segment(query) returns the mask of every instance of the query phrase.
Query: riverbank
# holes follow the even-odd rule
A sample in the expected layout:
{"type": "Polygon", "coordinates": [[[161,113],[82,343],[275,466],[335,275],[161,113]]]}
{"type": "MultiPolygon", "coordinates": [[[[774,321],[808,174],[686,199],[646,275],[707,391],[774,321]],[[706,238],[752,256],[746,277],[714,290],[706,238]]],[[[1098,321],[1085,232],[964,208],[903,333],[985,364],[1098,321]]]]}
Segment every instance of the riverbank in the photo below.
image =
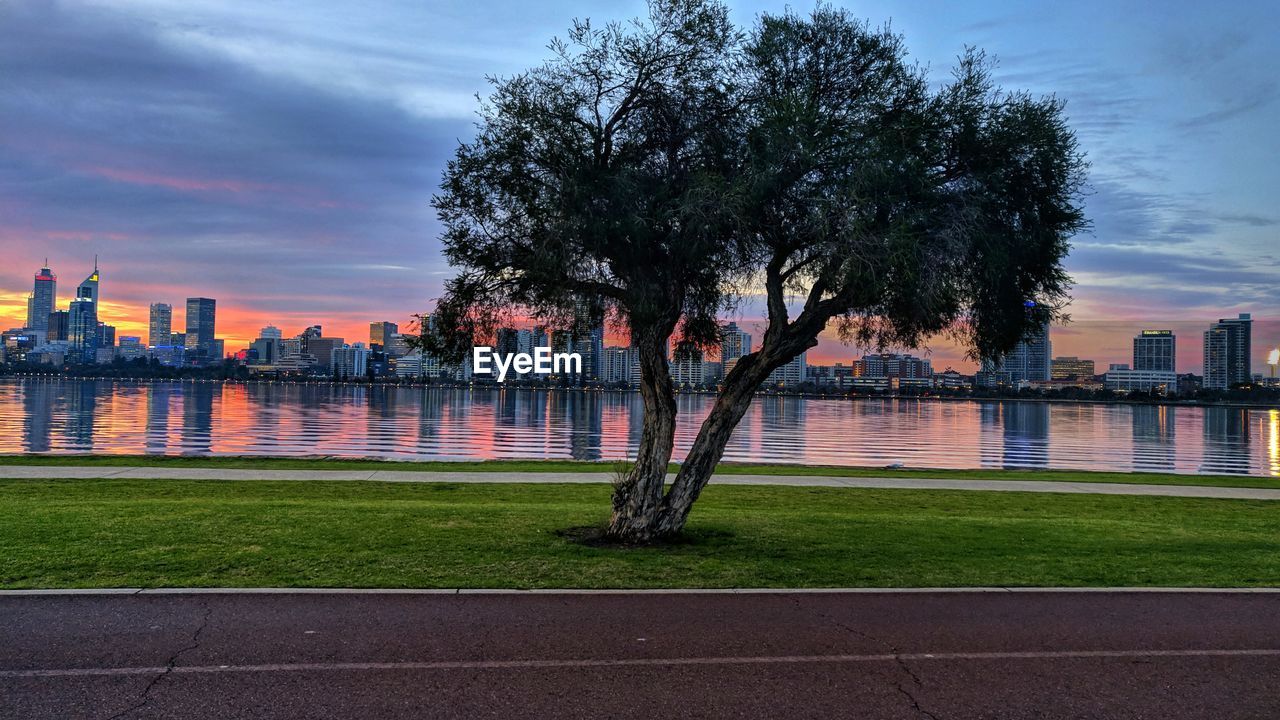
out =
{"type": "MultiPolygon", "coordinates": [[[[325,385],[385,389],[437,389],[519,392],[569,392],[639,394],[637,387],[583,386],[508,383],[501,385],[489,382],[465,383],[431,381],[423,382],[370,382],[351,380],[343,381],[324,378],[187,378],[108,376],[82,376],[54,374],[15,374],[0,376],[0,381],[23,380],[96,381],[135,385],[162,384],[210,384],[308,386],[325,385]]],[[[1057,404],[1231,408],[1245,410],[1280,410],[1280,400],[1274,399],[1242,401],[1148,397],[1117,397],[1113,398],[1065,397],[1042,395],[967,393],[963,394],[861,393],[827,393],[769,388],[757,391],[756,398],[783,397],[811,400],[856,401],[892,400],[958,402],[1037,402],[1057,404]]],[[[676,391],[677,395],[715,396],[717,391],[710,389],[682,388],[676,391]]]]}
{"type": "MultiPolygon", "coordinates": [[[[24,454],[20,455],[0,455],[0,466],[163,468],[201,468],[238,470],[343,471],[530,473],[617,473],[619,463],[564,460],[511,460],[410,462],[360,458],[223,456],[210,457],[150,455],[24,454]]],[[[858,478],[950,479],[1006,481],[1068,482],[1253,488],[1280,489],[1280,477],[1154,473],[1132,473],[1055,470],[997,469],[962,470],[782,464],[755,464],[723,462],[715,469],[718,475],[811,476],[858,478]]],[[[668,470],[675,473],[680,466],[673,463],[668,470]]]]}
{"type": "Polygon", "coordinates": [[[596,547],[576,541],[576,528],[597,527],[607,518],[610,489],[605,485],[139,480],[0,480],[0,588],[138,587],[434,587],[517,588],[1103,586],[1192,586],[1247,587],[1280,585],[1280,517],[1273,502],[1184,498],[759,486],[710,486],[696,507],[685,538],[675,544],[635,549],[596,547]]]}

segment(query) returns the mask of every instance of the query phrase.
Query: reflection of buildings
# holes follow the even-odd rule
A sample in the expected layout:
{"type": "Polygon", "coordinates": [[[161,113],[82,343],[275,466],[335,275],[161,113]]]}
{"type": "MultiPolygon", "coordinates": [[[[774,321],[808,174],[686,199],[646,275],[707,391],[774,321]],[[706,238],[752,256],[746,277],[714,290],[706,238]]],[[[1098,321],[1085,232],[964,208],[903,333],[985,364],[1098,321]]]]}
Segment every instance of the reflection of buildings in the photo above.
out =
{"type": "Polygon", "coordinates": [[[169,423],[171,408],[174,396],[173,385],[166,383],[159,383],[148,386],[147,399],[146,432],[146,453],[163,453],[169,450],[169,423]]]}
{"type": "Polygon", "coordinates": [[[1172,406],[1156,405],[1133,405],[1131,411],[1133,463],[1133,470],[1145,472],[1174,472],[1176,465],[1175,428],[1176,408],[1172,406]]]}
{"type": "Polygon", "coordinates": [[[45,452],[51,449],[51,438],[54,402],[62,385],[35,380],[21,383],[24,418],[23,432],[24,440],[21,450],[27,452],[45,452]]]}
{"type": "Polygon", "coordinates": [[[85,452],[93,449],[97,405],[96,386],[95,381],[72,381],[66,388],[66,435],[68,439],[68,449],[85,452]]]}
{"type": "Polygon", "coordinates": [[[1248,449],[1250,440],[1249,410],[1245,409],[1221,407],[1203,407],[1203,435],[1204,455],[1201,470],[1208,472],[1247,473],[1250,465],[1248,449]]]}
{"type": "Polygon", "coordinates": [[[980,411],[980,463],[982,467],[1023,468],[1040,468],[1049,466],[1049,436],[1050,408],[1048,403],[1030,402],[992,402],[982,404],[980,411]]]}
{"type": "Polygon", "coordinates": [[[182,385],[182,404],[183,420],[181,438],[181,452],[185,454],[195,454],[208,453],[212,448],[214,391],[221,390],[221,385],[197,382],[182,385]]]}

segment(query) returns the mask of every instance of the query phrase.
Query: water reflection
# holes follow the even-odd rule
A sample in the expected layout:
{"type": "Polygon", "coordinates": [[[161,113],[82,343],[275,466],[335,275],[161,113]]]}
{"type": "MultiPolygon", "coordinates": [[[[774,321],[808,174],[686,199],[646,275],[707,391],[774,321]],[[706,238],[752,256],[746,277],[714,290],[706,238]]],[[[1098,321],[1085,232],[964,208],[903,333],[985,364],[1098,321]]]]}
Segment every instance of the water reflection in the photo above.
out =
{"type": "MultiPolygon", "coordinates": [[[[174,454],[245,454],[371,456],[393,459],[558,458],[605,460],[633,456],[642,423],[640,397],[629,393],[344,386],[318,383],[313,385],[73,382],[45,379],[0,383],[0,452],[140,452],[174,454]]],[[[757,398],[730,441],[724,457],[729,460],[869,466],[1053,468],[1280,474],[1280,412],[1218,408],[911,400],[812,400],[772,396],[757,398]]],[[[677,459],[687,451],[712,401],[707,395],[678,396],[677,459]]]]}

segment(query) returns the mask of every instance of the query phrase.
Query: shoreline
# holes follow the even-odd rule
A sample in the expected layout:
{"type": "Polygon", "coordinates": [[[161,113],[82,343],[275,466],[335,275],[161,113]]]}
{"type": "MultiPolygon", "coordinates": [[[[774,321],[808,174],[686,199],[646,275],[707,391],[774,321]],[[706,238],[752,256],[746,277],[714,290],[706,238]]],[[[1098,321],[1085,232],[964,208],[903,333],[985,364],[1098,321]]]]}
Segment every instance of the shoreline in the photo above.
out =
{"type": "MultiPolygon", "coordinates": [[[[103,376],[69,376],[54,374],[0,376],[0,384],[16,381],[40,380],[108,382],[126,385],[179,384],[268,385],[323,385],[375,389],[425,389],[482,390],[502,392],[564,392],[638,394],[638,389],[595,386],[568,386],[502,385],[494,383],[418,382],[377,382],[335,381],[327,378],[305,379],[164,378],[138,378],[103,376]]],[[[845,401],[851,402],[885,400],[958,402],[1019,402],[1086,405],[1221,408],[1248,410],[1280,410],[1280,404],[1188,400],[1055,398],[1051,397],[921,395],[901,394],[826,394],[806,392],[758,391],[754,398],[782,397],[809,400],[845,401]]],[[[675,395],[716,396],[715,390],[677,389],[675,395]]]]}

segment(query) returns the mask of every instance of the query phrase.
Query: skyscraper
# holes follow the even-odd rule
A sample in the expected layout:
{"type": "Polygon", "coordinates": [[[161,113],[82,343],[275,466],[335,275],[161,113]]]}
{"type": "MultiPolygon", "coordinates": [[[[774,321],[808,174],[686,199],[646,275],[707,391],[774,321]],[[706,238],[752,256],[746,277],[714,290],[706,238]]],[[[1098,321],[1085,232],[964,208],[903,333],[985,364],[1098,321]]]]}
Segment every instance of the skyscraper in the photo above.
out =
{"type": "Polygon", "coordinates": [[[35,275],[33,291],[28,300],[28,312],[26,325],[28,329],[48,332],[49,315],[53,312],[56,304],[56,277],[49,268],[47,258],[44,267],[35,275]]]}
{"type": "Polygon", "coordinates": [[[68,318],[68,337],[73,358],[79,362],[92,363],[96,362],[99,336],[98,305],[100,276],[95,258],[95,267],[92,273],[78,286],[75,297],[70,304],[68,318]]]}
{"type": "Polygon", "coordinates": [[[1045,323],[1016,345],[1012,351],[997,363],[984,362],[982,372],[986,374],[1007,375],[1007,381],[1015,385],[1021,382],[1044,381],[1051,379],[1052,365],[1051,359],[1052,349],[1049,333],[1049,324],[1045,323]]]}
{"type": "Polygon", "coordinates": [[[1234,319],[1221,319],[1204,333],[1204,372],[1203,387],[1210,389],[1228,389],[1234,385],[1252,382],[1251,355],[1251,314],[1243,313],[1234,319]]]}
{"type": "Polygon", "coordinates": [[[721,326],[721,339],[720,358],[724,374],[727,375],[740,357],[752,351],[752,336],[742,330],[733,321],[721,326]]]}
{"type": "Polygon", "coordinates": [[[1144,330],[1133,339],[1133,370],[1140,371],[1167,372],[1171,373],[1176,372],[1176,338],[1171,330],[1144,330]]]}
{"type": "Polygon", "coordinates": [[[67,341],[69,338],[69,312],[64,310],[55,310],[49,314],[46,338],[49,342],[58,341],[67,341]]]}
{"type": "Polygon", "coordinates": [[[151,347],[170,345],[172,330],[172,306],[164,303],[152,303],[150,307],[148,343],[151,347]]]}
{"type": "Polygon", "coordinates": [[[187,298],[186,305],[186,323],[185,344],[188,356],[211,358],[217,357],[215,345],[215,328],[216,302],[213,298],[187,298]]]}
{"type": "Polygon", "coordinates": [[[399,333],[398,324],[387,321],[378,321],[370,323],[370,333],[369,338],[370,346],[380,350],[385,349],[388,339],[393,335],[399,333]]]}

